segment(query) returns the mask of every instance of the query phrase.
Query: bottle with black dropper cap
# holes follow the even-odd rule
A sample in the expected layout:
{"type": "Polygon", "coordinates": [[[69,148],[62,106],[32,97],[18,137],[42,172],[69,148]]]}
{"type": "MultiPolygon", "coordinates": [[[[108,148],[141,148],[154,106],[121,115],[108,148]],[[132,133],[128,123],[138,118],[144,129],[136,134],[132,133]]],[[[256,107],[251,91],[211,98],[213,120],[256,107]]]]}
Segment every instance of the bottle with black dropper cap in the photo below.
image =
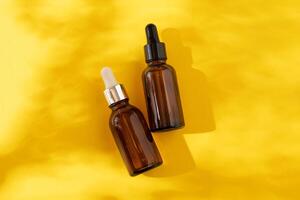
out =
{"type": "Polygon", "coordinates": [[[167,58],[166,53],[165,44],[160,41],[158,35],[156,26],[153,24],[148,24],[146,27],[147,44],[144,46],[145,58],[146,62],[148,66],[143,72],[142,76],[147,108],[148,113],[149,123],[151,131],[165,131],[179,128],[183,127],[185,123],[184,120],[183,111],[181,103],[178,85],[175,69],[171,66],[166,63],[167,58]]]}

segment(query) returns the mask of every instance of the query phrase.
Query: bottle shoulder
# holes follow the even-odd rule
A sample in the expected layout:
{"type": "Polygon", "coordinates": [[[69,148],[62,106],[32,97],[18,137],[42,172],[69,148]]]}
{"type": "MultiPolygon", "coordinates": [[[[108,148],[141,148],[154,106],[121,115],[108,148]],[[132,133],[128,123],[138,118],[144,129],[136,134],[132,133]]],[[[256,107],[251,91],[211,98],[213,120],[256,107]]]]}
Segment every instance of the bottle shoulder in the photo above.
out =
{"type": "Polygon", "coordinates": [[[124,117],[128,117],[133,114],[142,112],[136,107],[130,104],[126,104],[128,105],[124,106],[112,111],[110,118],[110,121],[113,122],[117,120],[119,120],[124,117]]]}
{"type": "Polygon", "coordinates": [[[170,71],[174,72],[175,71],[173,67],[170,65],[166,63],[163,64],[151,66],[146,66],[148,67],[144,69],[143,74],[151,73],[161,71],[170,71]]]}

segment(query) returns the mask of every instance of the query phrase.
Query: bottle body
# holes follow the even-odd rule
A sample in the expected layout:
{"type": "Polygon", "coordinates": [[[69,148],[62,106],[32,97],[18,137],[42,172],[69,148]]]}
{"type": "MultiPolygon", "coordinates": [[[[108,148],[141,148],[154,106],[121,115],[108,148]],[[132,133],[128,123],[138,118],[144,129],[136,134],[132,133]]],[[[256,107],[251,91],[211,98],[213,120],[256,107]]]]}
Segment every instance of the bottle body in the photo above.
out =
{"type": "Polygon", "coordinates": [[[151,131],[161,131],[180,128],[185,125],[184,119],[179,90],[175,71],[172,66],[166,64],[164,59],[163,60],[150,62],[148,67],[144,71],[142,76],[147,108],[148,114],[149,123],[151,131]]]}
{"type": "Polygon", "coordinates": [[[128,98],[110,106],[113,111],[110,118],[110,128],[115,140],[122,157],[126,165],[130,175],[134,176],[151,169],[162,164],[162,160],[156,145],[149,129],[147,123],[140,110],[133,106],[128,103],[128,98]]]}

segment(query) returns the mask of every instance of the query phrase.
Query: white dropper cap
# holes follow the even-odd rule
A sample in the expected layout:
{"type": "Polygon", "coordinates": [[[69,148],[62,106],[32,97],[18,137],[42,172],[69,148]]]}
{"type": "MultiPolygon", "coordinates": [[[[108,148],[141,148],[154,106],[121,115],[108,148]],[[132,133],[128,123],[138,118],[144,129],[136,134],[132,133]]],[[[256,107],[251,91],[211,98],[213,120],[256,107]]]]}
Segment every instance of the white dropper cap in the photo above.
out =
{"type": "Polygon", "coordinates": [[[105,85],[106,89],[104,90],[104,94],[107,101],[109,105],[111,105],[125,99],[128,99],[128,97],[124,88],[121,84],[118,83],[110,67],[103,67],[101,71],[101,75],[105,85]]]}
{"type": "Polygon", "coordinates": [[[101,71],[101,75],[104,82],[106,88],[111,88],[116,85],[118,84],[112,71],[111,68],[107,67],[103,67],[101,71]]]}

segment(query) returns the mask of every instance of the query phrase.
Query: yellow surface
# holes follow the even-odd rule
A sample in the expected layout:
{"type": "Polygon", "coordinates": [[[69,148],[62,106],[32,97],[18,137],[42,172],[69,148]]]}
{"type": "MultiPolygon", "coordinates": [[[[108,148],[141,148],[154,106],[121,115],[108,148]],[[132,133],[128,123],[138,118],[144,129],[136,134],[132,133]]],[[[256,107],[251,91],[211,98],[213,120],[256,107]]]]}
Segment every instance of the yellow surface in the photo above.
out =
{"type": "Polygon", "coordinates": [[[300,99],[300,2],[295,0],[238,1],[186,0],[163,1],[159,0],[146,1],[54,0],[1,0],[0,5],[0,112],[0,200],[64,200],[183,199],[209,199],[213,200],[252,199],[299,199],[300,171],[300,111],[299,107],[300,99]],[[105,65],[112,66],[118,78],[126,87],[133,103],[145,111],[140,75],[144,67],[143,46],[145,42],[144,27],[149,22],[157,23],[162,40],[166,42],[169,61],[177,70],[187,126],[180,131],[154,135],[164,160],[163,166],[145,174],[133,178],[128,175],[108,128],[108,119],[110,112],[102,95],[103,85],[99,77],[100,68],[105,65]]]}

